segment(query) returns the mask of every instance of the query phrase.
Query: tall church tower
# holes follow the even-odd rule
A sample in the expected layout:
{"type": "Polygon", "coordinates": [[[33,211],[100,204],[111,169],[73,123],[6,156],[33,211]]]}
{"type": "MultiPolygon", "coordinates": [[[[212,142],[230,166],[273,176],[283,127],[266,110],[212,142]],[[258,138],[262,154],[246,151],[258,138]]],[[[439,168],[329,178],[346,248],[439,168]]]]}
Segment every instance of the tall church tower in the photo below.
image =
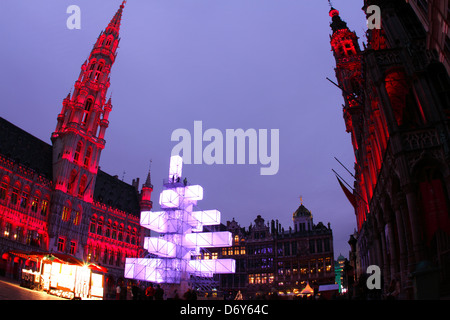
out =
{"type": "Polygon", "coordinates": [[[68,253],[81,257],[87,240],[87,227],[90,219],[94,190],[101,152],[105,146],[105,132],[109,124],[108,117],[112,108],[111,99],[106,100],[107,91],[110,85],[110,72],[116,58],[119,41],[119,32],[125,0],[118,10],[104,31],[101,32],[88,58],[81,67],[81,71],[75,83],[73,94],[66,97],[63,101],[63,107],[57,118],[57,126],[51,137],[53,148],[53,181],[54,191],[49,226],[50,250],[68,253]]]}

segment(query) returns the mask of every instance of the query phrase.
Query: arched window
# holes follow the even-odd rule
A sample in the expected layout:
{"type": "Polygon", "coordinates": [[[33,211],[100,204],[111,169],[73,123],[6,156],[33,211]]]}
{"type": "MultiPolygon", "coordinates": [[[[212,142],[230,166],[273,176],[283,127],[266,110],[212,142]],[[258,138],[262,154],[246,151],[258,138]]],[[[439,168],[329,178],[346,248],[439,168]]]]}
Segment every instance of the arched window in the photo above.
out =
{"type": "Polygon", "coordinates": [[[103,45],[105,38],[105,37],[106,36],[102,35],[99,40],[99,46],[101,47],[103,45]]]}
{"type": "Polygon", "coordinates": [[[33,197],[31,201],[31,211],[35,213],[37,212],[39,207],[40,197],[41,196],[39,191],[37,191],[35,195],[33,197]]]}
{"type": "Polygon", "coordinates": [[[79,141],[76,148],[74,155],[74,162],[77,163],[78,163],[80,156],[83,144],[81,141],[79,141]]]}
{"type": "Polygon", "coordinates": [[[128,225],[126,236],[126,241],[124,242],[130,243],[131,229],[130,225],[129,227],[128,225]]]}
{"type": "Polygon", "coordinates": [[[114,263],[115,252],[114,252],[111,250],[110,249],[109,256],[109,265],[113,265],[114,263]]]}
{"type": "Polygon", "coordinates": [[[89,229],[90,234],[91,233],[95,233],[96,228],[97,216],[95,215],[94,214],[91,218],[89,229]]]}
{"type": "Polygon", "coordinates": [[[22,192],[20,203],[20,205],[22,208],[26,208],[28,204],[29,198],[30,189],[29,186],[25,186],[25,187],[22,192]]]}
{"type": "Polygon", "coordinates": [[[16,182],[14,185],[11,196],[11,204],[15,205],[16,203],[17,205],[21,184],[20,186],[20,182],[16,182]]]}
{"type": "Polygon", "coordinates": [[[5,176],[2,180],[0,184],[0,200],[6,200],[8,194],[8,190],[9,180],[7,176],[5,176]]]}
{"type": "Polygon", "coordinates": [[[88,71],[87,78],[90,79],[93,72],[95,68],[96,63],[96,59],[93,59],[90,64],[89,67],[88,71]]]}
{"type": "Polygon", "coordinates": [[[100,235],[102,234],[103,230],[103,217],[100,217],[97,224],[97,234],[100,235]]]}
{"type": "Polygon", "coordinates": [[[106,225],[105,236],[109,238],[111,233],[111,220],[108,220],[106,225]]]}
{"type": "Polygon", "coordinates": [[[41,216],[46,216],[48,214],[49,202],[49,197],[47,194],[43,200],[42,198],[41,207],[41,216]]]}
{"type": "Polygon", "coordinates": [[[88,147],[88,149],[87,149],[84,161],[84,166],[85,168],[89,168],[91,158],[92,154],[92,147],[88,147]]]}
{"type": "Polygon", "coordinates": [[[112,229],[112,234],[111,238],[114,239],[118,238],[117,237],[117,235],[118,223],[116,222],[114,222],[112,229]]]}
{"type": "Polygon", "coordinates": [[[66,203],[63,208],[62,215],[62,221],[68,221],[70,218],[71,209],[71,205],[70,202],[66,202],[66,203]]]}
{"type": "Polygon", "coordinates": [[[111,45],[112,41],[113,37],[112,39],[112,36],[108,36],[105,46],[107,47],[111,45]]]}
{"type": "Polygon", "coordinates": [[[118,239],[119,241],[123,241],[123,238],[124,226],[122,223],[119,228],[118,239]]]}
{"type": "Polygon", "coordinates": [[[82,125],[86,126],[88,118],[92,107],[93,101],[90,97],[86,102],[82,118],[82,125]]]}
{"type": "Polygon", "coordinates": [[[100,62],[97,67],[97,68],[95,72],[94,81],[98,81],[99,79],[104,66],[104,63],[102,62],[100,62]]]}
{"type": "Polygon", "coordinates": [[[81,220],[81,208],[79,205],[78,207],[75,211],[73,223],[76,227],[77,226],[80,224],[81,220]]]}

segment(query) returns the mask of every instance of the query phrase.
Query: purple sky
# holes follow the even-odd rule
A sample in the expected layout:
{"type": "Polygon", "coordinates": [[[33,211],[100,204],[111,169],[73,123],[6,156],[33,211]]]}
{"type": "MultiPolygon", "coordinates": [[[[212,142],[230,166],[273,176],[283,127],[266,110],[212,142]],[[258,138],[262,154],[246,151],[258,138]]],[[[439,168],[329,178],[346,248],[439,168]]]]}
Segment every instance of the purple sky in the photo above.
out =
{"type": "MultiPolygon", "coordinates": [[[[188,129],[193,134],[194,120],[203,120],[203,129],[216,128],[225,133],[225,129],[280,129],[280,164],[278,175],[260,176],[260,165],[185,165],[183,172],[190,182],[203,185],[205,199],[198,202],[198,209],[216,209],[222,212],[222,223],[233,218],[247,228],[259,214],[268,222],[277,218],[286,230],[292,225],[292,214],[300,204],[299,196],[303,195],[303,204],[313,212],[314,222],[332,223],[335,255],[348,256],[348,239],[356,226],[354,212],[331,170],[335,170],[350,183],[352,178],[333,157],[353,171],[354,158],[350,137],[346,132],[342,112],[342,94],[325,77],[334,78],[335,63],[329,42],[330,28],[329,6],[325,0],[129,0],[124,9],[118,57],[112,69],[110,91],[113,105],[106,137],[107,142],[100,161],[101,169],[129,183],[138,176],[144,182],[151,158],[154,210],[159,210],[158,198],[162,188],[162,180],[167,177],[170,153],[176,142],[171,141],[171,133],[178,128],[188,129]]],[[[37,1],[16,0],[2,2],[2,17],[0,21],[0,74],[2,106],[0,116],[49,143],[63,99],[73,87],[80,70],[100,32],[104,29],[120,5],[121,0],[41,0],[37,1]],[[70,30],[66,27],[67,7],[74,4],[81,8],[81,30],[70,30]]],[[[333,0],[334,5],[348,24],[364,41],[365,20],[361,0],[333,0]]]]}

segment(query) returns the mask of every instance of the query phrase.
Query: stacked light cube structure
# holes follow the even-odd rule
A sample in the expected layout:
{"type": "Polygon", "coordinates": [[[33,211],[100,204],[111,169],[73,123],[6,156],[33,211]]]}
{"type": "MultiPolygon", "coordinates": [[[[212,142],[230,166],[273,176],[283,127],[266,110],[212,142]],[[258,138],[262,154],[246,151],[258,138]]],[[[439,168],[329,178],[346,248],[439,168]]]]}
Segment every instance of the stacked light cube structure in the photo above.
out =
{"type": "Polygon", "coordinates": [[[190,275],[206,277],[211,277],[217,273],[235,273],[235,259],[213,259],[209,260],[199,259],[202,248],[232,246],[232,236],[230,232],[203,232],[203,226],[220,224],[221,213],[216,210],[192,211],[198,200],[203,200],[203,188],[198,185],[187,185],[186,181],[180,182],[182,175],[182,157],[173,155],[170,160],[169,180],[164,183],[165,189],[161,192],[159,200],[162,211],[158,212],[146,211],[141,212],[140,224],[144,227],[158,233],[160,237],[145,237],[144,242],[144,247],[150,253],[157,256],[157,258],[127,258],[125,266],[125,277],[128,278],[156,283],[177,284],[189,280],[190,275]]]}

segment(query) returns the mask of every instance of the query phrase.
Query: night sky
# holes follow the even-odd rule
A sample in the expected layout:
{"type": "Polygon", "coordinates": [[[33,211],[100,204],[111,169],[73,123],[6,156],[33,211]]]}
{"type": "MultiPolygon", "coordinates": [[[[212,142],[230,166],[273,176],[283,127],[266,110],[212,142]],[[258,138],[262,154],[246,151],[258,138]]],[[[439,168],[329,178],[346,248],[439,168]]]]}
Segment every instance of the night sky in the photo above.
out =
{"type": "MultiPolygon", "coordinates": [[[[112,95],[113,109],[109,117],[110,125],[106,132],[106,147],[102,153],[100,164],[102,170],[131,184],[132,179],[139,177],[142,184],[145,180],[151,158],[154,210],[160,210],[158,201],[163,179],[167,178],[171,150],[178,143],[171,141],[172,131],[182,128],[194,133],[194,121],[202,121],[204,131],[212,127],[225,134],[226,129],[279,129],[280,137],[279,170],[276,175],[260,175],[261,164],[185,165],[182,172],[189,182],[202,185],[204,189],[204,200],[197,202],[199,210],[216,209],[222,212],[222,223],[234,219],[247,228],[259,214],[268,222],[277,218],[286,230],[292,225],[292,214],[300,204],[300,195],[304,204],[313,214],[314,222],[332,223],[335,257],[341,253],[348,257],[348,239],[356,227],[354,211],[340,188],[332,169],[352,184],[352,177],[333,157],[337,158],[353,172],[354,157],[349,134],[345,132],[342,110],[343,99],[340,91],[325,78],[335,79],[335,63],[329,42],[330,28],[329,6],[327,0],[129,0],[124,9],[117,60],[113,66],[108,97],[112,95]]],[[[105,28],[123,1],[87,0],[15,0],[2,2],[0,25],[0,91],[1,101],[0,116],[48,143],[64,98],[73,88],[74,83],[100,32],[105,28]],[[68,30],[66,22],[70,15],[66,11],[69,5],[78,5],[81,10],[81,29],[68,30]]],[[[333,4],[352,30],[356,31],[362,44],[366,27],[362,0],[334,0],[333,4]]]]}

